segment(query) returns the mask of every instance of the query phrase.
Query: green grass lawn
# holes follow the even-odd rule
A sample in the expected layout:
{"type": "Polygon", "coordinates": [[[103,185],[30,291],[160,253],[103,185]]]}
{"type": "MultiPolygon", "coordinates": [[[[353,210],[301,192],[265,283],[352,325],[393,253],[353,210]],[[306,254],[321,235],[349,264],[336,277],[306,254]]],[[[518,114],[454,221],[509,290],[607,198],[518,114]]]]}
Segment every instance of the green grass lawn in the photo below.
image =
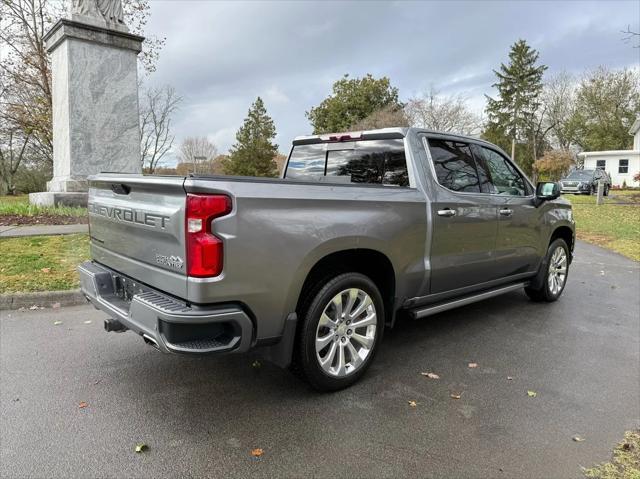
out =
{"type": "Polygon", "coordinates": [[[84,217],[88,214],[86,208],[74,207],[45,207],[30,205],[26,194],[19,196],[0,196],[0,216],[16,215],[17,216],[29,216],[29,217],[42,215],[45,216],[61,216],[84,217]]]}
{"type": "Polygon", "coordinates": [[[640,430],[627,432],[623,441],[616,446],[614,450],[612,460],[589,469],[583,469],[585,476],[591,479],[640,479],[640,430]]]}
{"type": "Polygon", "coordinates": [[[89,257],[89,242],[88,235],[79,234],[75,235],[25,237],[0,239],[0,293],[46,291],[75,289],[79,286],[79,281],[76,266],[89,257]]]}
{"type": "Polygon", "coordinates": [[[597,206],[595,196],[567,195],[563,197],[572,203],[576,225],[576,230],[578,239],[610,249],[640,262],[640,191],[612,191],[609,197],[605,199],[605,204],[597,206]]]}

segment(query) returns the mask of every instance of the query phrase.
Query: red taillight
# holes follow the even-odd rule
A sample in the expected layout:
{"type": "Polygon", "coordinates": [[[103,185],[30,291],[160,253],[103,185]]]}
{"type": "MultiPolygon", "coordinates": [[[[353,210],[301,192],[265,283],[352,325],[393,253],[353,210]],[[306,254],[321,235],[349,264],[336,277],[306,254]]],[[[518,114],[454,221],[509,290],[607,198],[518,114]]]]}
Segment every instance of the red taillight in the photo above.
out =
{"type": "Polygon", "coordinates": [[[197,277],[207,277],[216,276],[221,273],[223,265],[223,241],[211,233],[211,220],[230,213],[232,207],[231,200],[228,196],[220,195],[188,194],[186,202],[186,226],[187,249],[186,253],[187,261],[187,275],[197,277]]]}

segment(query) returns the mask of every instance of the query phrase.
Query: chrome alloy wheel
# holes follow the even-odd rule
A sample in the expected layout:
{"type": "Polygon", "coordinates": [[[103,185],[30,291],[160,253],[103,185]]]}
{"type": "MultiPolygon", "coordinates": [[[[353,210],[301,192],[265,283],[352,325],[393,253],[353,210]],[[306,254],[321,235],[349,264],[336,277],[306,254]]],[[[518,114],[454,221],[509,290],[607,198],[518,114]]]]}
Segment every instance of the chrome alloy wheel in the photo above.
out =
{"type": "Polygon", "coordinates": [[[554,296],[559,294],[561,292],[566,280],[567,274],[567,255],[565,250],[562,246],[558,246],[553,253],[549,264],[548,283],[549,290],[554,296]]]}
{"type": "Polygon", "coordinates": [[[334,296],[324,309],[318,324],[315,341],[316,356],[319,364],[324,371],[331,376],[344,377],[354,372],[363,364],[373,348],[376,336],[377,318],[376,309],[371,297],[361,289],[353,288],[342,291],[334,296]]]}

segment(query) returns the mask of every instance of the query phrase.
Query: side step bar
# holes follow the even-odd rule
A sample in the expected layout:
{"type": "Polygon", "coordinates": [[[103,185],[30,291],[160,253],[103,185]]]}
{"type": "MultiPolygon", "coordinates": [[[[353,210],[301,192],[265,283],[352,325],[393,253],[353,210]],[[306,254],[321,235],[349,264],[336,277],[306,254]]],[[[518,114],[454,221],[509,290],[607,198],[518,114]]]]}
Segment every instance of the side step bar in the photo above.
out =
{"type": "Polygon", "coordinates": [[[466,305],[480,301],[523,288],[529,284],[528,282],[521,282],[471,295],[418,308],[419,309],[410,310],[409,313],[413,318],[421,318],[466,305]]]}

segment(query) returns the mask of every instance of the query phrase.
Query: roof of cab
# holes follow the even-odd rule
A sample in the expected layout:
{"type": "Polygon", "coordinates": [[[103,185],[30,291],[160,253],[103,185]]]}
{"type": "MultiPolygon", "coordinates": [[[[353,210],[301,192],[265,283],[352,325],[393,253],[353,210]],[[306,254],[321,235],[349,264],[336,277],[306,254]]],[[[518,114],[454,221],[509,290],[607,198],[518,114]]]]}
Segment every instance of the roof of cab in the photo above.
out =
{"type": "Polygon", "coordinates": [[[410,133],[424,133],[428,135],[434,135],[487,144],[494,147],[496,146],[482,139],[475,137],[453,133],[413,127],[390,127],[388,128],[376,129],[357,131],[351,131],[331,133],[317,135],[297,136],[293,141],[293,145],[297,145],[339,141],[361,140],[382,139],[404,138],[410,133]]]}

